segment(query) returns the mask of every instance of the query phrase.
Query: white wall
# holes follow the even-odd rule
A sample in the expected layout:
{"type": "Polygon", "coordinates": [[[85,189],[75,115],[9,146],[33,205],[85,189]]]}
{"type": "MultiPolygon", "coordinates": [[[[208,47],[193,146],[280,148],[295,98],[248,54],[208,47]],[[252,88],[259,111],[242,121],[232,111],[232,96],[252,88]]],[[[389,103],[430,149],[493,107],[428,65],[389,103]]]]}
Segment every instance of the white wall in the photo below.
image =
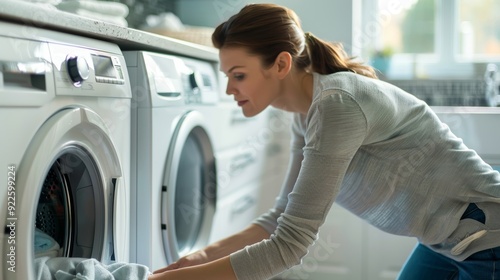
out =
{"type": "Polygon", "coordinates": [[[177,14],[185,24],[214,27],[236,13],[247,3],[274,3],[286,6],[294,10],[301,19],[304,31],[308,31],[325,40],[343,43],[349,54],[353,49],[353,34],[360,19],[360,0],[311,0],[307,1],[301,0],[275,0],[265,1],[257,0],[253,1],[243,0],[178,0],[175,5],[177,14]]]}

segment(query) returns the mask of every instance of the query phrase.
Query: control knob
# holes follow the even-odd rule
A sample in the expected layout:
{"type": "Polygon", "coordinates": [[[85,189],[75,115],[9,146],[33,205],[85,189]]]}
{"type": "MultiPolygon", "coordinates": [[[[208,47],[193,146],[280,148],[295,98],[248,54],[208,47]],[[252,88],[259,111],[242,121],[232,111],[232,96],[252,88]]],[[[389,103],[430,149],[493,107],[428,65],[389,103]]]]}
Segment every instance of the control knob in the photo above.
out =
{"type": "Polygon", "coordinates": [[[68,73],[70,78],[73,82],[75,86],[80,86],[83,81],[89,78],[90,70],[87,61],[82,57],[75,56],[71,56],[67,58],[67,65],[68,73]]]}
{"type": "Polygon", "coordinates": [[[191,87],[193,90],[198,89],[196,90],[201,90],[201,85],[203,85],[203,81],[200,74],[198,72],[194,71],[193,72],[189,74],[189,79],[191,87]]]}

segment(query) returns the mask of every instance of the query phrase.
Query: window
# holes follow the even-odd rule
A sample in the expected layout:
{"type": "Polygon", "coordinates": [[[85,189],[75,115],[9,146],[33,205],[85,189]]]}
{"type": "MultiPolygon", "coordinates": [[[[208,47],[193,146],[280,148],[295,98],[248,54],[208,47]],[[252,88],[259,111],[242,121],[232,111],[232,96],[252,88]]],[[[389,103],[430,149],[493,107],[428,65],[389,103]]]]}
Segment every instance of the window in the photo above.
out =
{"type": "Polygon", "coordinates": [[[459,0],[458,25],[459,23],[459,53],[465,57],[478,56],[492,56],[500,54],[500,1],[496,0],[459,0]]]}
{"type": "Polygon", "coordinates": [[[381,56],[385,61],[390,56],[390,66],[384,66],[384,73],[388,78],[401,79],[428,78],[451,78],[478,77],[485,74],[474,63],[500,62],[500,1],[494,0],[363,0],[363,18],[360,32],[357,34],[362,56],[379,65],[381,56]]]}
{"type": "Polygon", "coordinates": [[[382,49],[389,48],[398,53],[410,53],[415,54],[434,53],[435,49],[435,39],[436,9],[435,0],[415,0],[397,1],[400,6],[398,7],[394,0],[378,0],[378,10],[380,14],[387,16],[387,21],[381,33],[381,37],[379,43],[382,49]]]}

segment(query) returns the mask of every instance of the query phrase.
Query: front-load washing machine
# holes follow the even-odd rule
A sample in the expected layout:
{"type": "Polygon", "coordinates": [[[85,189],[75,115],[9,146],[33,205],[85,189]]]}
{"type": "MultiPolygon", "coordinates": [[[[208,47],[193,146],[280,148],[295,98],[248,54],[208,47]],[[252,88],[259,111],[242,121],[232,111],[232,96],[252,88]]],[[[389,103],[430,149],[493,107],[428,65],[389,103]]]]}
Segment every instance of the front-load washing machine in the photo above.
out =
{"type": "Polygon", "coordinates": [[[35,279],[33,261],[38,255],[89,258],[95,258],[103,262],[128,261],[129,249],[129,210],[130,128],[130,115],[131,93],[125,62],[120,50],[116,45],[90,39],[37,28],[0,22],[0,123],[0,165],[4,170],[0,172],[1,190],[0,217],[5,228],[0,241],[2,251],[0,266],[3,279],[35,279]],[[42,246],[38,246],[39,241],[48,241],[42,246]]]}
{"type": "Polygon", "coordinates": [[[205,61],[163,54],[137,51],[124,52],[133,93],[132,111],[131,194],[132,198],[131,211],[131,255],[134,261],[148,266],[153,270],[163,267],[175,261],[182,256],[207,245],[215,212],[217,175],[215,160],[215,156],[220,138],[225,137],[216,131],[217,124],[214,119],[218,113],[218,87],[216,75],[216,62],[205,61]]]}

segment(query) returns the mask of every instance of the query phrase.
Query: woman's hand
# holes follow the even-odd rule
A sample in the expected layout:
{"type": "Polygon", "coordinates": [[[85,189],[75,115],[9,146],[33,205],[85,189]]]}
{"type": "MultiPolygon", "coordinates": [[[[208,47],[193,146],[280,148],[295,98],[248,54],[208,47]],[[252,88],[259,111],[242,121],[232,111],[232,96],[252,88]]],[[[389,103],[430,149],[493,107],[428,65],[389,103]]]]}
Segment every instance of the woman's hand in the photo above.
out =
{"type": "Polygon", "coordinates": [[[188,255],[181,258],[175,262],[164,268],[154,271],[154,274],[160,273],[171,270],[187,267],[193,266],[206,263],[210,261],[205,251],[204,250],[200,250],[188,255]]]}
{"type": "MultiPolygon", "coordinates": [[[[163,272],[159,272],[162,270],[155,271],[155,273],[149,276],[147,280],[191,280],[195,279],[214,280],[236,280],[236,276],[232,268],[229,257],[223,257],[223,258],[210,262],[198,265],[196,265],[165,271],[166,267],[163,272]]],[[[195,254],[190,255],[190,256],[201,255],[195,254]]],[[[188,257],[185,259],[189,259],[189,255],[188,257]]]]}
{"type": "Polygon", "coordinates": [[[152,274],[148,276],[148,280],[167,280],[168,278],[166,277],[169,277],[165,274],[159,273],[155,273],[157,274],[152,274]]]}

